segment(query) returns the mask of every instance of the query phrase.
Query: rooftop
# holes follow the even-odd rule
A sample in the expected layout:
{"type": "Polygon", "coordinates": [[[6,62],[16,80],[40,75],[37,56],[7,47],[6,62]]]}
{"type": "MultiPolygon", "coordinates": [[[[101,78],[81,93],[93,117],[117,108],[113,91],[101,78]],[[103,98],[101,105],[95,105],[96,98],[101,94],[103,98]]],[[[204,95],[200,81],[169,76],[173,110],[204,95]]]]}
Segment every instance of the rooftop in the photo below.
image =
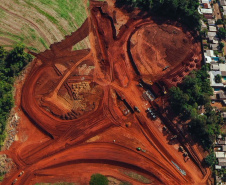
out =
{"type": "Polygon", "coordinates": [[[219,1],[221,6],[225,6],[226,5],[226,1],[225,0],[221,0],[219,1]]]}
{"type": "Polygon", "coordinates": [[[212,11],[214,10],[210,9],[201,8],[201,13],[204,14],[212,14],[214,12],[212,11]]]}
{"type": "Polygon", "coordinates": [[[218,50],[218,44],[210,44],[211,49],[214,50],[218,50]]]}
{"type": "Polygon", "coordinates": [[[206,56],[213,57],[217,57],[214,55],[214,51],[212,50],[205,50],[207,51],[203,54],[206,56]]]}
{"type": "Polygon", "coordinates": [[[208,19],[208,24],[211,25],[215,25],[215,23],[216,23],[214,19],[208,19]]]}
{"type": "Polygon", "coordinates": [[[218,29],[214,26],[209,26],[209,31],[212,32],[216,32],[217,30],[218,29]]]}
{"type": "Polygon", "coordinates": [[[209,3],[209,0],[201,0],[201,2],[202,4],[207,3],[209,3]]]}
{"type": "Polygon", "coordinates": [[[209,71],[210,79],[210,85],[213,87],[224,87],[223,83],[216,83],[215,81],[215,77],[217,74],[221,75],[221,72],[219,71],[209,71]]]}
{"type": "Polygon", "coordinates": [[[217,36],[216,31],[214,32],[209,32],[207,33],[208,37],[216,37],[217,36]]]}
{"type": "Polygon", "coordinates": [[[225,152],[215,152],[216,156],[216,158],[225,158],[226,157],[225,152]]]}

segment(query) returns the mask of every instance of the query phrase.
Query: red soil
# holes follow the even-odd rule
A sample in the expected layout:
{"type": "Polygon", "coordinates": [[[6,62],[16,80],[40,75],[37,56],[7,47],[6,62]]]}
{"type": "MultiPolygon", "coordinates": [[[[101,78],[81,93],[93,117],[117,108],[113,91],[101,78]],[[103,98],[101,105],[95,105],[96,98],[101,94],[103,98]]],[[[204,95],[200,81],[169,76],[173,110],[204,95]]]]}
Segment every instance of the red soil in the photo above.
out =
{"type": "MultiPolygon", "coordinates": [[[[120,10],[110,7],[106,3],[90,1],[90,16],[80,29],[60,43],[51,45],[51,49],[37,55],[32,68],[23,85],[22,92],[19,84],[16,103],[23,111],[18,112],[22,120],[19,126],[18,142],[14,142],[10,150],[4,152],[12,158],[17,165],[17,169],[9,173],[1,185],[9,185],[17,178],[16,184],[24,185],[34,184],[38,182],[52,182],[61,181],[74,182],[87,185],[92,173],[99,173],[135,184],[145,184],[125,175],[124,171],[132,171],[142,175],[150,180],[154,184],[195,184],[200,185],[209,183],[210,170],[201,166],[202,155],[188,144],[181,143],[175,139],[174,144],[169,144],[169,137],[173,137],[174,133],[164,134],[163,129],[164,124],[168,123],[166,115],[159,116],[160,118],[153,120],[147,117],[146,109],[154,103],[147,101],[141,96],[146,89],[138,86],[139,80],[148,81],[155,84],[150,87],[155,92],[161,91],[177,84],[191,70],[201,66],[201,52],[200,43],[196,42],[193,35],[172,23],[164,23],[160,24],[152,18],[132,17],[119,30],[115,30],[115,25],[120,26],[117,22],[118,13],[123,14],[120,10]],[[89,35],[92,49],[87,50],[71,51],[73,45],[89,35]],[[182,153],[178,152],[179,145],[183,145],[191,159],[185,162],[182,153]],[[136,147],[140,147],[146,152],[136,151],[136,147]],[[140,113],[134,110],[134,106],[139,107],[140,113]],[[24,175],[18,176],[23,169],[24,175]],[[167,70],[162,69],[169,65],[167,70]]],[[[160,108],[165,103],[159,103],[160,108]]]]}

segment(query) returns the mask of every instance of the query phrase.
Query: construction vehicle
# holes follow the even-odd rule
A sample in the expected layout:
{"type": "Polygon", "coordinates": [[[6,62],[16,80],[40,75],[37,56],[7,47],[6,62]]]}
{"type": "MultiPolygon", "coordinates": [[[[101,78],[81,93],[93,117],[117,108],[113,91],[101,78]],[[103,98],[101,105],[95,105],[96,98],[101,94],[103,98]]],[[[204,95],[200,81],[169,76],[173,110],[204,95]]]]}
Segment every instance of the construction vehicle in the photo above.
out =
{"type": "Polygon", "coordinates": [[[187,151],[186,153],[185,151],[183,154],[184,157],[187,157],[188,155],[187,151]]]}
{"type": "Polygon", "coordinates": [[[16,183],[18,179],[17,178],[11,183],[14,184],[16,183]]]}
{"type": "Polygon", "coordinates": [[[169,66],[165,66],[163,69],[163,71],[164,71],[169,68],[169,66]]]}
{"type": "Polygon", "coordinates": [[[169,139],[171,140],[178,138],[177,137],[177,135],[174,135],[174,136],[169,139]]]}
{"type": "Polygon", "coordinates": [[[138,112],[139,114],[140,112],[140,111],[138,107],[136,106],[134,106],[134,110],[138,112]]]}
{"type": "Polygon", "coordinates": [[[179,151],[184,152],[184,148],[181,146],[179,146],[179,151]]]}
{"type": "Polygon", "coordinates": [[[147,150],[141,149],[141,151],[145,153],[146,151],[147,150]]]}
{"type": "Polygon", "coordinates": [[[167,92],[165,89],[165,86],[163,86],[163,91],[164,95],[168,93],[167,92]]]}
{"type": "Polygon", "coordinates": [[[24,171],[21,171],[19,175],[19,177],[23,175],[24,173],[24,171]]]}

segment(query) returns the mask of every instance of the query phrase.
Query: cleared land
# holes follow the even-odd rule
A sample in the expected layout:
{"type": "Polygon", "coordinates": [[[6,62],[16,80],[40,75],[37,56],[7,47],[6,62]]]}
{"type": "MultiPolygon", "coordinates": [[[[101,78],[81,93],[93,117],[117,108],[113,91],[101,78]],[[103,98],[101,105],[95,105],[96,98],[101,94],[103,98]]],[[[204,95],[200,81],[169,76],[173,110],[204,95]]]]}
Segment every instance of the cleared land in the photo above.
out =
{"type": "Polygon", "coordinates": [[[9,173],[1,185],[8,185],[17,179],[17,185],[31,185],[37,183],[72,182],[78,184],[88,184],[90,177],[93,173],[100,173],[108,177],[113,177],[121,182],[127,182],[137,185],[144,184],[195,185],[204,185],[209,184],[210,169],[202,167],[203,157],[195,145],[190,145],[186,138],[177,127],[174,127],[164,110],[165,91],[182,80],[191,70],[200,68],[202,56],[200,43],[195,39],[196,35],[187,31],[173,22],[165,21],[154,18],[140,17],[135,13],[128,15],[113,7],[111,3],[90,1],[90,14],[88,18],[80,28],[61,42],[51,45],[51,49],[39,54],[33,54],[37,57],[33,62],[33,66],[22,87],[18,83],[17,104],[22,111],[17,110],[22,121],[19,126],[18,142],[14,142],[11,148],[3,152],[13,159],[17,167],[9,173]],[[72,47],[89,35],[90,49],[71,51],[72,47]],[[151,108],[157,116],[156,120],[147,113],[147,108],[151,108]],[[188,155],[179,152],[179,146],[183,146],[188,155]],[[174,44],[166,43],[170,41],[174,44]],[[23,171],[23,175],[18,175],[23,171]]]}
{"type": "MultiPolygon", "coordinates": [[[[35,52],[39,52],[49,48],[50,44],[63,40],[65,36],[70,34],[79,28],[87,17],[86,10],[85,12],[86,5],[83,0],[38,0],[40,1],[32,0],[2,0],[0,7],[0,44],[10,49],[17,43],[23,42],[29,49],[35,52]]],[[[88,38],[82,41],[72,48],[75,49],[84,49],[89,47],[89,42],[88,38]]]]}

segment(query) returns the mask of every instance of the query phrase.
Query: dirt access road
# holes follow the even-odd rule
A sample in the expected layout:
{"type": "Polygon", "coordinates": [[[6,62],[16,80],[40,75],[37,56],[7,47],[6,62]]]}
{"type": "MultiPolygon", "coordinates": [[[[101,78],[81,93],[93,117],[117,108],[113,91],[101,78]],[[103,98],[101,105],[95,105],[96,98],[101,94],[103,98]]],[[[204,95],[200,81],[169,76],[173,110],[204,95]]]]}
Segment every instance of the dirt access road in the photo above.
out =
{"type": "Polygon", "coordinates": [[[20,105],[22,110],[20,114],[23,123],[18,135],[19,141],[15,142],[9,150],[4,152],[13,159],[17,167],[3,180],[2,185],[11,184],[16,178],[16,184],[25,185],[34,184],[40,182],[75,182],[79,184],[88,184],[91,175],[98,172],[110,177],[136,184],[146,184],[125,174],[129,171],[141,175],[150,180],[148,184],[168,184],[172,185],[193,184],[201,185],[209,183],[210,170],[202,167],[201,163],[203,159],[201,154],[191,146],[180,142],[180,136],[172,143],[169,138],[174,137],[174,132],[164,133],[164,124],[168,118],[161,116],[161,106],[154,112],[159,118],[153,119],[146,111],[148,107],[152,107],[164,97],[164,91],[180,82],[189,71],[200,67],[201,57],[201,50],[200,43],[196,42],[195,35],[172,22],[160,20],[154,17],[150,18],[139,17],[137,13],[127,14],[103,2],[90,1],[90,16],[78,30],[61,42],[51,45],[51,49],[37,55],[30,73],[27,77],[22,88],[20,105]],[[86,50],[72,51],[72,46],[87,37],[88,35],[92,47],[86,50]],[[184,146],[190,160],[177,150],[180,145],[184,146]],[[19,175],[21,171],[25,171],[23,175],[19,175]],[[137,147],[143,149],[138,152],[137,147]]]}

